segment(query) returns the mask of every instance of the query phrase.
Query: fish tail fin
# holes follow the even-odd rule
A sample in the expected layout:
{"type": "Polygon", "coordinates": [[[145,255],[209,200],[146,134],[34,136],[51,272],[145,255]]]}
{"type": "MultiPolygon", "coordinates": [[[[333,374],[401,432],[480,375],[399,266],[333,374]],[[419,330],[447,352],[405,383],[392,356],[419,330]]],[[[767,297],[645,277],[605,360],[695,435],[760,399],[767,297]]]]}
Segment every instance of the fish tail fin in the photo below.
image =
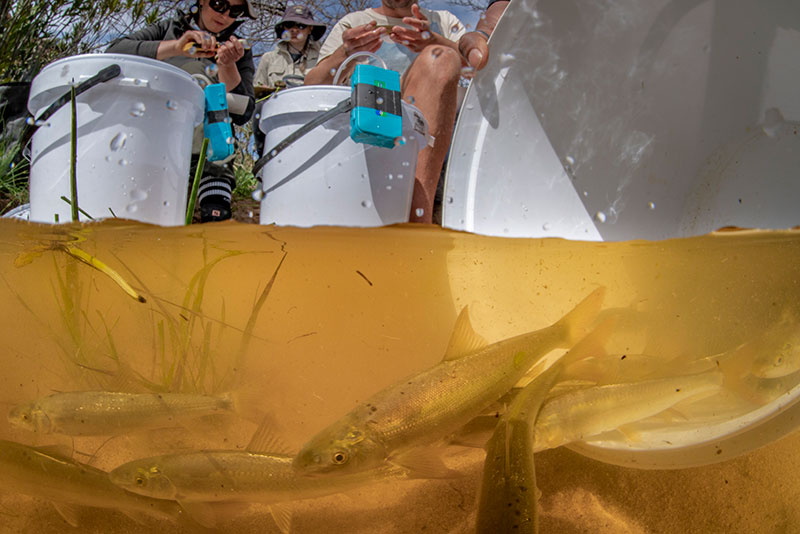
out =
{"type": "Polygon", "coordinates": [[[221,398],[229,404],[230,410],[242,418],[252,422],[259,423],[267,416],[267,411],[262,407],[263,399],[263,394],[254,388],[246,387],[241,387],[236,390],[224,393],[221,398]]]}
{"type": "Polygon", "coordinates": [[[606,287],[598,287],[556,323],[556,326],[561,328],[565,333],[565,344],[570,347],[574,345],[588,333],[598,314],[602,306],[606,291],[606,287]]]}

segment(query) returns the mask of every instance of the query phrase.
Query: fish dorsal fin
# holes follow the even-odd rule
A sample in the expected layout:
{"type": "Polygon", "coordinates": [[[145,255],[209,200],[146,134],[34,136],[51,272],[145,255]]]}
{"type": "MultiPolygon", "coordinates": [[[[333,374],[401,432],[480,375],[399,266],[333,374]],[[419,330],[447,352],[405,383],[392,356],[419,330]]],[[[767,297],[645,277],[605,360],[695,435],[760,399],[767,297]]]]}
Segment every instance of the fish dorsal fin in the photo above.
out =
{"type": "Polygon", "coordinates": [[[252,453],[268,453],[290,455],[294,452],[278,437],[275,426],[272,420],[269,416],[264,416],[261,423],[253,435],[245,450],[252,453]]]}
{"type": "Polygon", "coordinates": [[[469,318],[468,307],[465,306],[460,313],[456,321],[443,361],[455,360],[484,348],[488,345],[487,341],[481,336],[474,331],[469,318]]]}
{"type": "Polygon", "coordinates": [[[283,534],[289,534],[291,528],[292,514],[291,510],[284,504],[271,504],[269,508],[274,520],[282,533],[283,534]]]}
{"type": "Polygon", "coordinates": [[[36,450],[48,456],[56,457],[58,458],[73,459],[74,448],[72,446],[64,444],[53,444],[49,445],[35,447],[36,450]]]}
{"type": "Polygon", "coordinates": [[[53,504],[55,508],[65,521],[73,527],[77,528],[79,525],[79,509],[74,505],[61,502],[54,502],[53,504]]]}

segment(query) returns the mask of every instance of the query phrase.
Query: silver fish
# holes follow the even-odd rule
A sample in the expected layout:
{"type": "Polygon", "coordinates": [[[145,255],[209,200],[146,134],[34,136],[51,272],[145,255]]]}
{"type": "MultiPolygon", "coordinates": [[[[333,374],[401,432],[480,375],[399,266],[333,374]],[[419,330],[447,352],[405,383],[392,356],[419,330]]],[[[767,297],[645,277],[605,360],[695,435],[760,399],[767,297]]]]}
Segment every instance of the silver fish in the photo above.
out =
{"type": "Polygon", "coordinates": [[[8,416],[9,422],[15,426],[43,434],[63,434],[73,436],[113,435],[139,429],[147,429],[167,427],[202,416],[234,412],[234,402],[230,394],[218,397],[213,396],[171,393],[130,393],[99,391],[81,391],[58,393],[13,407],[8,416]]]}
{"type": "Polygon", "coordinates": [[[534,436],[534,452],[582,440],[665,411],[681,401],[699,394],[719,390],[723,382],[723,375],[719,370],[706,373],[655,379],[632,383],[615,384],[582,389],[548,400],[542,408],[536,421],[534,436]]]}
{"type": "Polygon", "coordinates": [[[430,458],[422,458],[414,447],[435,441],[458,429],[505,393],[543,357],[555,348],[569,348],[585,335],[601,306],[605,288],[598,288],[559,321],[547,328],[524,334],[489,345],[472,331],[465,309],[459,316],[444,361],[434,367],[399,382],[375,394],[348,414],[314,436],[301,450],[295,459],[294,466],[303,473],[346,473],[372,468],[388,461],[406,467],[421,476],[440,476],[450,474],[443,465],[434,465],[430,458]]]}
{"type": "Polygon", "coordinates": [[[177,503],[173,501],[154,499],[128,492],[111,483],[106,472],[71,459],[64,455],[0,439],[0,481],[4,489],[52,501],[58,511],[67,522],[74,526],[79,525],[76,505],[103,508],[116,509],[139,521],[142,514],[159,519],[176,520],[181,517],[181,511],[177,503]]]}

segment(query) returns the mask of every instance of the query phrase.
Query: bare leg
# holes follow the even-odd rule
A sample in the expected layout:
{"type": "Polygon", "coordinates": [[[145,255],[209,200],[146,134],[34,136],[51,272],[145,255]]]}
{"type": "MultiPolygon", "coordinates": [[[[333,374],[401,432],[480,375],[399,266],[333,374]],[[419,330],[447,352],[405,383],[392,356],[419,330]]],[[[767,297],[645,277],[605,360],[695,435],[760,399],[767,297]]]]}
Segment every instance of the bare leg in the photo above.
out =
{"type": "Polygon", "coordinates": [[[417,162],[410,217],[411,222],[431,223],[434,198],[443,163],[449,147],[453,132],[457,103],[457,89],[461,68],[461,58],[455,50],[444,46],[434,45],[425,48],[418,56],[403,76],[401,87],[403,98],[410,101],[413,96],[413,103],[423,114],[428,122],[430,134],[435,137],[435,146],[424,148],[419,154],[417,162]]]}

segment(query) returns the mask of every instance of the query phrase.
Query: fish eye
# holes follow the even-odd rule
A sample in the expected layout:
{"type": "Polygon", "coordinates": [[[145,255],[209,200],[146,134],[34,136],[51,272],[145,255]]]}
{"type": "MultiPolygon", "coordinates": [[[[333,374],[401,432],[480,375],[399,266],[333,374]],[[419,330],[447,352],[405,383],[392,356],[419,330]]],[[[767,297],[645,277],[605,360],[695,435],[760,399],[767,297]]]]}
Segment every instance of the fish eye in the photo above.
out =
{"type": "Polygon", "coordinates": [[[139,486],[143,486],[145,483],[145,478],[141,476],[137,476],[134,480],[136,485],[139,486]]]}
{"type": "Polygon", "coordinates": [[[24,413],[21,416],[22,420],[24,421],[28,421],[30,418],[28,414],[24,413]]]}
{"type": "Polygon", "coordinates": [[[340,465],[346,463],[347,459],[347,455],[346,453],[341,451],[336,451],[332,456],[332,460],[334,464],[340,465]]]}

